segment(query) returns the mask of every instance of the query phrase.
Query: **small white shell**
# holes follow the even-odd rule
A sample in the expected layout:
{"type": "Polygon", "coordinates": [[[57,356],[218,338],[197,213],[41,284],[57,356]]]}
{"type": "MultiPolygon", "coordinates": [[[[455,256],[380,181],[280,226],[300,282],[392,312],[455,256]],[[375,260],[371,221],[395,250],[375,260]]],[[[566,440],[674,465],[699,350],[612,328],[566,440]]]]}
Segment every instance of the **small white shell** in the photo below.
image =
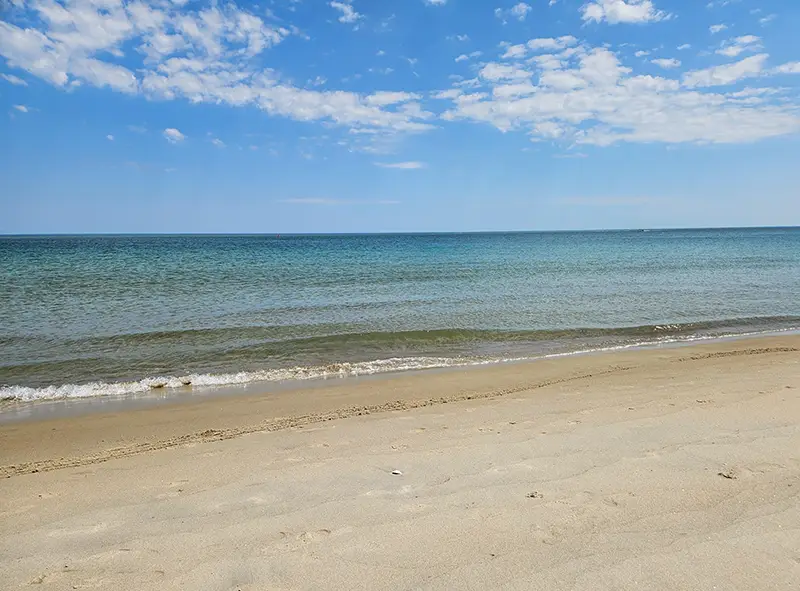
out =
{"type": "Polygon", "coordinates": [[[399,470],[394,470],[390,473],[393,475],[403,475],[403,473],[399,470]]]}

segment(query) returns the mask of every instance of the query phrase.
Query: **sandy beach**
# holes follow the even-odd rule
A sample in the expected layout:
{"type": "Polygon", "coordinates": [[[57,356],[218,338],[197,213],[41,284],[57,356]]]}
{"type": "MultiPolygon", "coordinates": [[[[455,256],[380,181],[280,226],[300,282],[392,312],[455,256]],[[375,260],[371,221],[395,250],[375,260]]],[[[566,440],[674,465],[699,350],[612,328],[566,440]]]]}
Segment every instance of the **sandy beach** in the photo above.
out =
{"type": "Polygon", "coordinates": [[[321,388],[282,391],[257,396],[223,397],[116,412],[0,425],[0,579],[2,588],[101,589],[576,589],[771,589],[800,589],[800,336],[791,335],[561,358],[528,363],[334,382],[321,388]]]}

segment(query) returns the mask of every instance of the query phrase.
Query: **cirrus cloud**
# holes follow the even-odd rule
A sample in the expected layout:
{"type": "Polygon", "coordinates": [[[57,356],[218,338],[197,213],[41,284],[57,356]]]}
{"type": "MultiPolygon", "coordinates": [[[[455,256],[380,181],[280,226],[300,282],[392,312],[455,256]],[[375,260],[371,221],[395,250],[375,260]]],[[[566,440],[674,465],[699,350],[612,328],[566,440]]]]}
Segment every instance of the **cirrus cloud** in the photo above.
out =
{"type": "Polygon", "coordinates": [[[302,205],[321,205],[325,206],[348,205],[395,205],[400,204],[400,201],[394,200],[357,200],[347,199],[325,198],[290,198],[278,200],[279,203],[302,205]]]}
{"type": "Polygon", "coordinates": [[[410,170],[425,168],[426,166],[424,163],[416,161],[407,161],[405,162],[396,162],[390,163],[378,162],[374,164],[377,166],[383,168],[393,169],[410,170]]]}
{"type": "Polygon", "coordinates": [[[14,75],[5,74],[1,74],[0,77],[8,82],[13,85],[18,86],[28,86],[28,83],[24,80],[14,75]]]}

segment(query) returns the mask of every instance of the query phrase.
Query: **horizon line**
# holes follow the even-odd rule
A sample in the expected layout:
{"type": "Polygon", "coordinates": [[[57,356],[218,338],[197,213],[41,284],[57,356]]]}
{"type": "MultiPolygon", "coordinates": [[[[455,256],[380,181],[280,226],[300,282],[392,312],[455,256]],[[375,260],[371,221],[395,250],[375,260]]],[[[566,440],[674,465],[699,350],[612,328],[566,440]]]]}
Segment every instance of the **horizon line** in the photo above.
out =
{"type": "Polygon", "coordinates": [[[0,234],[0,238],[49,237],[79,237],[168,236],[228,236],[367,236],[410,235],[453,235],[476,234],[577,233],[664,231],[713,230],[800,229],[800,225],[763,225],[759,226],[695,226],[616,228],[559,229],[541,230],[459,230],[427,231],[387,231],[365,232],[178,232],[174,233],[164,232],[76,232],[24,233],[8,233],[0,234]]]}

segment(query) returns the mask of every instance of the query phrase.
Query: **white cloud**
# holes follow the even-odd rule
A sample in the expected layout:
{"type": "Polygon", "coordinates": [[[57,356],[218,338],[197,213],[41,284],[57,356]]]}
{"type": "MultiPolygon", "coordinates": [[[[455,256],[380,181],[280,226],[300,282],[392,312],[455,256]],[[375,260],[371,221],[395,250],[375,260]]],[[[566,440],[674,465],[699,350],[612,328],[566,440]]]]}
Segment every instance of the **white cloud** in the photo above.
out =
{"type": "Polygon", "coordinates": [[[683,44],[677,47],[677,50],[681,51],[686,50],[691,48],[691,44],[685,43],[687,44],[683,44]]]}
{"type": "Polygon", "coordinates": [[[730,57],[737,57],[742,53],[748,51],[756,51],[762,49],[761,40],[759,37],[751,35],[747,35],[734,38],[724,42],[722,47],[715,52],[718,54],[730,57]]]}
{"type": "MultiPolygon", "coordinates": [[[[377,74],[388,75],[394,72],[394,69],[390,67],[383,68],[368,68],[368,72],[377,74]]],[[[353,79],[357,79],[361,77],[360,74],[356,74],[353,79]]]]}
{"type": "Polygon", "coordinates": [[[107,140],[110,141],[114,141],[114,136],[110,134],[109,133],[106,137],[107,140]]]}
{"type": "Polygon", "coordinates": [[[743,79],[761,74],[768,56],[767,54],[759,54],[741,60],[735,63],[712,67],[707,69],[691,71],[684,74],[683,81],[684,86],[691,87],[706,87],[732,84],[743,79]]]}
{"type": "Polygon", "coordinates": [[[73,0],[63,5],[45,0],[28,3],[30,14],[36,14],[41,21],[40,28],[21,28],[6,22],[0,22],[0,52],[10,63],[61,86],[67,84],[71,76],[98,86],[107,86],[125,92],[136,92],[138,83],[134,74],[126,68],[106,61],[108,54],[118,57],[122,56],[121,46],[134,39],[138,51],[153,62],[181,50],[200,51],[214,57],[222,56],[224,46],[234,55],[254,56],[264,49],[281,41],[289,32],[285,29],[269,27],[258,17],[229,5],[222,9],[212,8],[195,11],[178,11],[165,7],[150,7],[137,0],[126,2],[122,0],[73,0]]]}
{"type": "Polygon", "coordinates": [[[593,0],[582,7],[582,17],[584,21],[606,22],[610,24],[655,22],[669,18],[668,14],[663,11],[656,9],[652,0],[593,0]]]}
{"type": "Polygon", "coordinates": [[[554,158],[565,159],[570,159],[587,158],[588,156],[586,153],[574,152],[575,153],[555,154],[553,156],[554,158]]]}
{"type": "Polygon", "coordinates": [[[29,108],[25,105],[17,104],[18,105],[13,105],[13,108],[18,111],[23,113],[27,113],[29,112],[29,108]]]}
{"type": "Polygon", "coordinates": [[[338,21],[344,23],[353,23],[362,18],[362,15],[355,11],[350,3],[344,2],[333,1],[329,3],[329,5],[342,13],[338,18],[338,21]]]}
{"type": "Polygon", "coordinates": [[[454,99],[461,95],[463,92],[462,90],[456,88],[443,91],[436,92],[431,95],[431,98],[437,99],[437,100],[454,99]]]}
{"type": "Polygon", "coordinates": [[[512,7],[509,12],[520,21],[524,21],[531,9],[531,6],[525,3],[521,2],[512,7]]]}
{"type": "Polygon", "coordinates": [[[772,70],[772,73],[777,74],[800,74],[800,61],[796,61],[780,65],[772,70]]]}
{"type": "Polygon", "coordinates": [[[408,170],[424,168],[426,166],[424,163],[416,161],[408,161],[404,162],[384,163],[375,163],[375,165],[383,168],[408,170]]]}
{"type": "Polygon", "coordinates": [[[6,74],[1,74],[0,78],[2,78],[13,85],[22,86],[28,86],[28,83],[24,80],[14,75],[6,74]]]}
{"type": "Polygon", "coordinates": [[[499,86],[494,86],[492,93],[493,97],[498,98],[518,97],[532,94],[536,91],[536,87],[532,85],[528,80],[524,82],[506,84],[499,86]]]}
{"type": "Polygon", "coordinates": [[[472,58],[478,57],[482,55],[482,51],[474,51],[468,54],[462,54],[456,57],[454,61],[459,62],[467,61],[472,58]]]}
{"type": "Polygon", "coordinates": [[[479,73],[480,78],[491,81],[510,80],[518,80],[530,78],[532,73],[518,66],[505,64],[501,64],[494,62],[490,62],[483,67],[479,73]]]}
{"type": "Polygon", "coordinates": [[[646,197],[571,197],[567,198],[561,198],[554,200],[558,204],[601,207],[636,206],[656,203],[658,200],[646,197]]]}
{"type": "Polygon", "coordinates": [[[126,93],[138,93],[138,81],[132,72],[121,66],[90,58],[86,58],[71,64],[71,73],[83,80],[88,82],[94,86],[101,88],[106,86],[118,91],[126,93]]]}
{"type": "Polygon", "coordinates": [[[555,51],[562,50],[577,43],[577,39],[570,35],[554,38],[539,38],[529,40],[526,44],[531,51],[543,51],[541,50],[555,51]]]}
{"type": "Polygon", "coordinates": [[[650,51],[642,50],[640,50],[635,52],[635,57],[642,57],[650,55],[650,51]]]}
{"type": "MultiPolygon", "coordinates": [[[[575,73],[567,71],[556,70],[554,71],[545,71],[540,74],[540,86],[550,89],[562,91],[567,91],[587,86],[587,82],[584,77],[579,76],[575,73]]],[[[532,87],[532,90],[537,90],[532,87]]]]}
{"type": "Polygon", "coordinates": [[[226,144],[221,140],[217,138],[213,138],[209,141],[216,147],[221,148],[225,148],[226,144]]]}
{"type": "Polygon", "coordinates": [[[166,140],[171,143],[175,144],[184,141],[187,137],[177,129],[173,128],[168,128],[163,131],[163,135],[166,140]]]}
{"type": "Polygon", "coordinates": [[[713,25],[709,27],[709,30],[711,34],[716,34],[723,31],[728,29],[727,25],[723,24],[716,24],[718,25],[713,25]]]}
{"type": "MultiPolygon", "coordinates": [[[[296,86],[287,75],[272,68],[269,49],[295,34],[295,27],[274,25],[268,19],[229,4],[170,3],[166,0],[28,0],[0,22],[0,53],[7,64],[60,88],[78,93],[77,86],[105,88],[154,100],[183,100],[197,103],[255,107],[272,116],[346,127],[349,138],[380,138],[385,146],[396,133],[433,130],[435,115],[424,102],[434,98],[442,119],[481,122],[505,131],[521,130],[535,140],[606,145],[617,142],[743,142],[800,131],[795,96],[779,89],[761,88],[746,96],[720,86],[767,75],[798,73],[797,61],[770,69],[763,53],[732,64],[685,73],[682,87],[680,74],[665,72],[657,76],[634,73],[629,66],[642,67],[641,61],[606,47],[593,47],[570,36],[531,40],[524,44],[502,46],[503,60],[475,65],[476,77],[453,83],[453,88],[435,93],[409,93],[401,86],[389,91],[351,92],[296,86]]],[[[667,18],[662,1],[587,0],[585,8],[594,4],[603,9],[602,16],[583,20],[603,22],[641,22],[667,18]]],[[[745,36],[719,46],[721,54],[733,57],[758,45],[741,42],[745,36]]],[[[482,54],[473,51],[455,59],[463,62],[482,54]]],[[[453,36],[452,40],[467,41],[466,36],[453,36]]],[[[338,2],[352,8],[352,1],[338,2]]]]}
{"type": "Polygon", "coordinates": [[[443,5],[447,3],[447,0],[424,0],[426,4],[430,5],[439,6],[443,5]]]}
{"type": "Polygon", "coordinates": [[[660,58],[651,60],[652,63],[662,68],[667,69],[673,69],[678,67],[681,65],[681,61],[673,58],[660,58]]]}
{"type": "Polygon", "coordinates": [[[495,9],[494,13],[497,18],[503,21],[503,24],[507,24],[507,19],[515,19],[521,22],[525,20],[528,14],[532,9],[530,5],[524,2],[520,2],[509,9],[503,9],[499,8],[495,9]]]}
{"type": "Polygon", "coordinates": [[[380,91],[366,97],[365,102],[370,105],[385,106],[402,103],[406,103],[410,101],[420,99],[419,95],[411,93],[403,92],[380,91]]]}
{"type": "Polygon", "coordinates": [[[763,17],[759,19],[759,22],[762,26],[767,24],[771,22],[777,18],[777,14],[770,14],[770,15],[763,17]]]}
{"type": "Polygon", "coordinates": [[[401,201],[391,200],[354,200],[325,198],[290,198],[277,201],[280,203],[304,205],[390,205],[397,205],[401,201]]]}
{"type": "MultiPolygon", "coordinates": [[[[19,23],[0,21],[0,53],[10,67],[16,67],[61,88],[72,89],[80,85],[100,87],[157,100],[185,99],[191,102],[258,107],[268,114],[303,121],[325,121],[350,128],[379,130],[385,133],[424,131],[431,128],[424,110],[387,108],[367,102],[361,93],[298,88],[267,64],[266,51],[293,34],[297,29],[269,24],[260,17],[231,3],[220,5],[179,4],[158,0],[70,0],[63,4],[45,0],[28,0],[22,11],[3,18],[19,17],[19,23]]],[[[347,21],[357,13],[338,9],[347,21]]],[[[353,7],[351,2],[337,2],[342,6],[353,7]]]]}
{"type": "Polygon", "coordinates": [[[506,51],[502,56],[503,59],[514,59],[522,57],[526,54],[527,50],[526,46],[523,44],[509,46],[506,51]]]}
{"type": "Polygon", "coordinates": [[[587,54],[580,57],[579,61],[580,67],[577,73],[578,76],[596,85],[603,85],[616,84],[619,79],[624,75],[630,72],[630,68],[622,66],[617,56],[612,52],[605,48],[596,48],[587,54]]]}
{"type": "MultiPolygon", "coordinates": [[[[554,141],[567,145],[589,144],[603,146],[622,142],[639,143],[743,143],[800,132],[800,117],[795,106],[785,102],[785,90],[762,88],[727,93],[709,89],[760,74],[765,57],[729,68],[723,67],[687,73],[684,86],[679,79],[635,73],[621,62],[620,56],[606,47],[591,48],[582,43],[569,55],[559,57],[562,63],[557,69],[546,60],[530,60],[525,64],[491,63],[484,65],[477,80],[471,82],[469,92],[456,87],[451,93],[439,92],[441,99],[450,101],[450,108],[440,116],[446,121],[467,121],[488,124],[503,132],[521,131],[533,141],[554,141]]],[[[786,65],[786,72],[795,67],[786,65]]]]}

